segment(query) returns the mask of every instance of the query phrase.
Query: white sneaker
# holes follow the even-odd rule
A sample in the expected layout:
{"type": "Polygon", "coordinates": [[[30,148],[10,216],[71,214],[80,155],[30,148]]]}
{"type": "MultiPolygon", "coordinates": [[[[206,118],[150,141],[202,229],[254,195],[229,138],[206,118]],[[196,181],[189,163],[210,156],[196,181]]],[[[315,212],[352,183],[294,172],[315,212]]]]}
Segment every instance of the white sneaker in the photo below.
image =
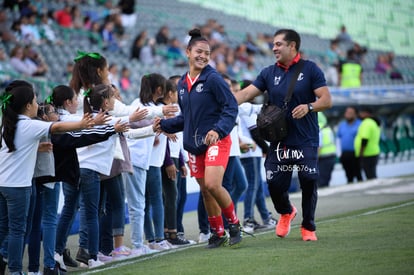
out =
{"type": "Polygon", "coordinates": [[[110,262],[114,259],[112,258],[114,257],[105,255],[103,253],[99,252],[98,252],[97,256],[98,260],[104,263],[109,262],[110,262]]]}
{"type": "Polygon", "coordinates": [[[121,246],[115,249],[111,252],[112,258],[116,260],[123,259],[124,259],[130,256],[131,254],[131,249],[125,246],[121,246]]]}
{"type": "Polygon", "coordinates": [[[142,245],[141,247],[137,248],[133,248],[129,257],[138,257],[143,255],[155,253],[160,251],[149,248],[147,245],[142,245]]]}
{"type": "Polygon", "coordinates": [[[89,259],[88,262],[88,266],[89,268],[93,268],[98,267],[104,265],[104,262],[101,262],[98,258],[97,260],[91,259],[89,259]]]}
{"type": "Polygon", "coordinates": [[[277,220],[275,219],[271,216],[265,221],[264,222],[263,226],[267,229],[273,229],[275,228],[277,224],[277,220]]]}
{"type": "Polygon", "coordinates": [[[28,275],[42,275],[42,273],[38,271],[39,272],[28,272],[28,275]]]}
{"type": "Polygon", "coordinates": [[[66,273],[67,269],[67,268],[63,260],[63,255],[59,255],[59,253],[55,252],[54,257],[54,259],[59,266],[59,269],[65,271],[66,273]]]}
{"type": "Polygon", "coordinates": [[[79,263],[79,267],[82,268],[88,268],[88,265],[84,264],[86,263],[80,262],[79,263]]]}
{"type": "Polygon", "coordinates": [[[208,234],[202,233],[201,234],[200,232],[199,237],[198,243],[203,243],[208,242],[208,241],[210,238],[211,233],[206,233],[208,234]]]}
{"type": "Polygon", "coordinates": [[[243,231],[245,231],[247,233],[252,233],[257,229],[260,227],[258,223],[253,219],[248,218],[248,219],[245,220],[243,224],[243,231]]]}
{"type": "Polygon", "coordinates": [[[149,243],[149,248],[151,249],[160,251],[167,250],[171,249],[171,248],[167,241],[165,240],[164,240],[160,242],[154,242],[156,241],[149,243]]]}

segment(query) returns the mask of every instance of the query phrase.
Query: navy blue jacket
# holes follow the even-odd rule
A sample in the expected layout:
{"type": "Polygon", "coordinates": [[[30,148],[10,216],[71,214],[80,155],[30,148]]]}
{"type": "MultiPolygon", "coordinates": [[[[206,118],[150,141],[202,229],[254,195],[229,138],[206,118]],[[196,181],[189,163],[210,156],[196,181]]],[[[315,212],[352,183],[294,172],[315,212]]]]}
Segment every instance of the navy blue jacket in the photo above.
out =
{"type": "Polygon", "coordinates": [[[231,131],[235,125],[236,118],[238,114],[238,107],[237,102],[230,90],[229,86],[215,69],[208,65],[202,71],[198,79],[189,92],[186,80],[187,74],[183,74],[177,85],[179,105],[181,109],[181,114],[173,118],[161,120],[161,126],[162,130],[168,133],[173,133],[183,131],[183,140],[184,148],[190,153],[196,155],[202,154],[206,151],[207,147],[203,142],[208,131],[212,130],[216,131],[221,139],[227,136],[231,131]]]}

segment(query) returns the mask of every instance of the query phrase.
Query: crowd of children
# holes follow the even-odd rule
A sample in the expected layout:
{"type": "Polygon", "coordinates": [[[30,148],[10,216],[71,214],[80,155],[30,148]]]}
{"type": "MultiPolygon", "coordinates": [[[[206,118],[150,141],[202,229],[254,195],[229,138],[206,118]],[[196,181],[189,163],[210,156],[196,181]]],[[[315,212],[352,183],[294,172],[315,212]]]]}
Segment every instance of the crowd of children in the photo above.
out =
{"type": "MultiPolygon", "coordinates": [[[[32,84],[19,80],[12,81],[0,97],[2,114],[0,160],[0,273],[4,274],[7,266],[10,274],[23,274],[22,258],[28,242],[29,274],[40,274],[40,247],[43,240],[43,274],[58,274],[68,270],[67,266],[85,265],[91,268],[103,265],[109,261],[142,255],[194,243],[184,237],[182,221],[186,192],[187,161],[191,162],[190,169],[199,184],[208,215],[209,229],[208,248],[215,248],[227,243],[237,246],[242,240],[242,226],[236,214],[236,205],[247,186],[247,179],[243,176],[240,190],[233,189],[233,176],[227,179],[227,190],[222,185],[224,173],[240,175],[234,168],[226,169],[231,140],[229,135],[234,126],[237,104],[230,92],[231,81],[226,82],[213,68],[196,65],[199,49],[208,51],[208,41],[195,30],[187,50],[190,62],[190,72],[194,74],[204,72],[214,77],[215,89],[226,93],[212,94],[226,109],[222,114],[214,108],[212,115],[217,116],[219,127],[201,134],[189,156],[184,147],[188,135],[178,103],[179,91],[186,80],[179,76],[171,76],[168,80],[160,74],[152,73],[143,76],[138,98],[129,105],[123,103],[118,88],[110,82],[106,58],[100,54],[79,51],[75,59],[69,86],[61,85],[54,87],[52,93],[38,106],[36,95],[32,84]],[[75,215],[80,212],[79,246],[74,262],[66,245],[75,215]],[[125,201],[127,202],[131,232],[131,248],[124,245],[125,219],[125,201]],[[218,146],[224,155],[215,163],[211,158],[218,146]],[[63,207],[59,216],[57,212],[61,188],[64,196],[63,207]],[[22,171],[20,163],[27,168],[22,171]]],[[[236,126],[233,135],[237,142],[235,158],[238,167],[242,169],[240,158],[240,148],[246,139],[238,145],[240,136],[236,126]]],[[[249,144],[244,152],[253,148],[254,141],[247,138],[249,144]]],[[[193,115],[191,109],[184,109],[184,114],[193,115]]],[[[189,83],[196,83],[199,76],[195,76],[189,83]]],[[[275,222],[269,222],[270,228],[275,226],[275,222]]],[[[198,120],[206,127],[205,120],[198,120]]],[[[194,123],[192,118],[186,122],[194,123]]]]}

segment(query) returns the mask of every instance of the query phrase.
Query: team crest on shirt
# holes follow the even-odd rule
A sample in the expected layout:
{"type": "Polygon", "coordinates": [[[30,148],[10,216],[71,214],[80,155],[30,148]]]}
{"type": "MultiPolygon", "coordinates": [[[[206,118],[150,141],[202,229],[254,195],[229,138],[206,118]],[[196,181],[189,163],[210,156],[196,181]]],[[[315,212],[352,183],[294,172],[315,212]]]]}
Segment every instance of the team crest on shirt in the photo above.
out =
{"type": "Polygon", "coordinates": [[[200,92],[199,93],[203,91],[203,85],[204,84],[200,83],[196,86],[196,90],[195,88],[196,92],[200,92]]]}
{"type": "Polygon", "coordinates": [[[183,96],[185,91],[184,89],[180,89],[179,94],[180,99],[183,100],[183,96]]]}
{"type": "Polygon", "coordinates": [[[280,79],[281,81],[281,76],[275,76],[274,81],[274,85],[279,85],[280,79]]]}

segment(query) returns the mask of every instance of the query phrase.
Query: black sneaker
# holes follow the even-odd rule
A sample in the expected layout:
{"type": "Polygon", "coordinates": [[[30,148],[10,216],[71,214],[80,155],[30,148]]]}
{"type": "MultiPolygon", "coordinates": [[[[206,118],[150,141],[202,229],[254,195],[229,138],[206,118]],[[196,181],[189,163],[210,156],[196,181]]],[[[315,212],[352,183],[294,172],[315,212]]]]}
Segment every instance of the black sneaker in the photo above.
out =
{"type": "Polygon", "coordinates": [[[169,238],[168,241],[170,243],[174,246],[181,245],[186,245],[190,244],[190,242],[184,238],[180,236],[177,235],[176,238],[169,238]]]}
{"type": "Polygon", "coordinates": [[[56,266],[52,269],[45,267],[44,267],[43,271],[43,275],[59,275],[59,270],[57,266],[56,266]]]}
{"type": "Polygon", "coordinates": [[[81,247],[79,247],[76,257],[76,259],[77,261],[85,264],[88,265],[88,262],[90,258],[90,256],[86,249],[85,249],[81,247]]]}
{"type": "Polygon", "coordinates": [[[234,246],[238,244],[242,241],[242,230],[239,222],[236,224],[229,224],[229,231],[230,237],[229,244],[230,246],[234,246]]]}
{"type": "Polygon", "coordinates": [[[70,250],[66,248],[65,250],[64,248],[63,255],[63,260],[66,266],[74,267],[78,267],[78,263],[72,258],[70,254],[70,250]]]}
{"type": "Polygon", "coordinates": [[[210,234],[212,235],[211,236],[208,241],[208,245],[205,247],[209,249],[217,248],[221,246],[223,246],[227,243],[228,239],[228,237],[226,233],[224,233],[224,235],[220,237],[214,232],[210,234]]]}

